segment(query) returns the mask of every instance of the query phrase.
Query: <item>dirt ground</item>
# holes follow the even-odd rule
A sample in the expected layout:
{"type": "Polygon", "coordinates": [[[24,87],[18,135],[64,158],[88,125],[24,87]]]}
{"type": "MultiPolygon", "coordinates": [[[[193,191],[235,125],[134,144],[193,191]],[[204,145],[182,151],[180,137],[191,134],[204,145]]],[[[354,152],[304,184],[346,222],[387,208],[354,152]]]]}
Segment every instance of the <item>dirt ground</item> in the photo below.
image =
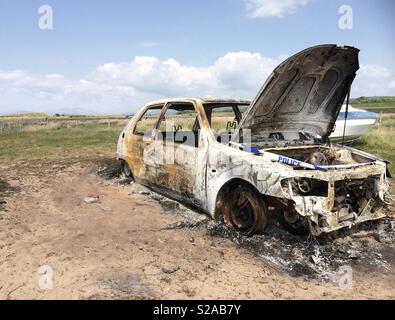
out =
{"type": "Polygon", "coordinates": [[[117,172],[111,169],[110,160],[76,159],[72,160],[0,163],[0,299],[261,299],[395,299],[395,264],[394,224],[392,219],[338,235],[336,239],[321,243],[316,239],[292,236],[274,225],[265,236],[246,237],[236,233],[225,226],[142,187],[117,177],[117,172]],[[338,268],[345,267],[352,270],[352,282],[345,282],[338,268]]]}

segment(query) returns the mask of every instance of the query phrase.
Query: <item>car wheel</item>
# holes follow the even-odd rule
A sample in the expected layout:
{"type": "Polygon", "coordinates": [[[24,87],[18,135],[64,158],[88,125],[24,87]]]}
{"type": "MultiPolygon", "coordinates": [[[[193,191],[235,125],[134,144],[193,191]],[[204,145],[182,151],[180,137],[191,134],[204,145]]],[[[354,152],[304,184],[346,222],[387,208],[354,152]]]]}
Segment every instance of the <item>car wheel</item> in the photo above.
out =
{"type": "Polygon", "coordinates": [[[238,231],[245,233],[249,235],[262,233],[266,227],[268,222],[268,212],[267,207],[260,194],[247,185],[239,185],[226,193],[224,198],[223,207],[224,221],[238,231]]]}
{"type": "Polygon", "coordinates": [[[134,179],[132,171],[130,167],[126,161],[122,161],[122,171],[127,178],[134,179]]]}

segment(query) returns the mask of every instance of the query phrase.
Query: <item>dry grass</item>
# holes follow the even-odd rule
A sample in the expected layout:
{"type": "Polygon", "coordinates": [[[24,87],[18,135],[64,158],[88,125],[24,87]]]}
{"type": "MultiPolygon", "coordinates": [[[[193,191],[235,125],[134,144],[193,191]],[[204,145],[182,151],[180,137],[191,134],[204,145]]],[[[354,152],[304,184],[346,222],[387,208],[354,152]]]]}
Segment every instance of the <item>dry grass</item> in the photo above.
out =
{"type": "Polygon", "coordinates": [[[353,146],[359,149],[375,154],[379,155],[391,162],[390,169],[392,175],[395,176],[395,119],[391,117],[383,119],[382,123],[373,127],[370,131],[359,139],[353,146]]]}
{"type": "Polygon", "coordinates": [[[62,125],[57,125],[53,128],[32,127],[28,130],[24,130],[20,132],[9,132],[0,134],[0,160],[10,160],[21,159],[28,160],[49,158],[53,159],[60,158],[65,158],[86,155],[115,155],[117,139],[124,126],[116,124],[110,125],[98,123],[86,123],[78,126],[62,125]]]}

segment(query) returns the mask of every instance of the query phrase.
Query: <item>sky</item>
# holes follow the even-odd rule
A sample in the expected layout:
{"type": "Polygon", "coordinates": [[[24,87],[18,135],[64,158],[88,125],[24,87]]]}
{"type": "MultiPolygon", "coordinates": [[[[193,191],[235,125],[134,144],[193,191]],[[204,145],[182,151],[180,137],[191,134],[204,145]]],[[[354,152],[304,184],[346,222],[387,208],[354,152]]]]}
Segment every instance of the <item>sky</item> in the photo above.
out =
{"type": "Polygon", "coordinates": [[[77,1],[73,0],[0,0],[0,114],[31,112],[96,114],[133,113],[149,101],[172,97],[223,97],[252,99],[273,69],[287,57],[309,46],[327,43],[355,46],[360,49],[360,69],[352,87],[352,96],[395,95],[395,1],[391,0],[158,0],[77,1]]]}

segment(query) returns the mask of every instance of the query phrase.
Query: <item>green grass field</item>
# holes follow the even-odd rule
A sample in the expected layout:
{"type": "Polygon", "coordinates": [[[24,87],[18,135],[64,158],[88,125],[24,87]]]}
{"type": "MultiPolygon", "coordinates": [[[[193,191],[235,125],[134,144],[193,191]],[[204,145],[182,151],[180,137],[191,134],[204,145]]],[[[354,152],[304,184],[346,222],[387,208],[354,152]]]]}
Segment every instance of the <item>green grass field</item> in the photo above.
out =
{"type": "Polygon", "coordinates": [[[71,127],[64,126],[48,129],[26,130],[19,132],[9,132],[0,134],[0,160],[14,160],[19,159],[28,160],[48,158],[66,158],[85,155],[114,155],[116,151],[116,144],[120,133],[124,126],[119,124],[110,125],[103,123],[88,123],[82,125],[71,127]]]}
{"type": "Polygon", "coordinates": [[[353,147],[375,154],[379,155],[391,162],[390,169],[392,175],[395,176],[395,118],[389,117],[383,119],[381,125],[377,125],[370,130],[363,136],[353,144],[353,147]]]}

